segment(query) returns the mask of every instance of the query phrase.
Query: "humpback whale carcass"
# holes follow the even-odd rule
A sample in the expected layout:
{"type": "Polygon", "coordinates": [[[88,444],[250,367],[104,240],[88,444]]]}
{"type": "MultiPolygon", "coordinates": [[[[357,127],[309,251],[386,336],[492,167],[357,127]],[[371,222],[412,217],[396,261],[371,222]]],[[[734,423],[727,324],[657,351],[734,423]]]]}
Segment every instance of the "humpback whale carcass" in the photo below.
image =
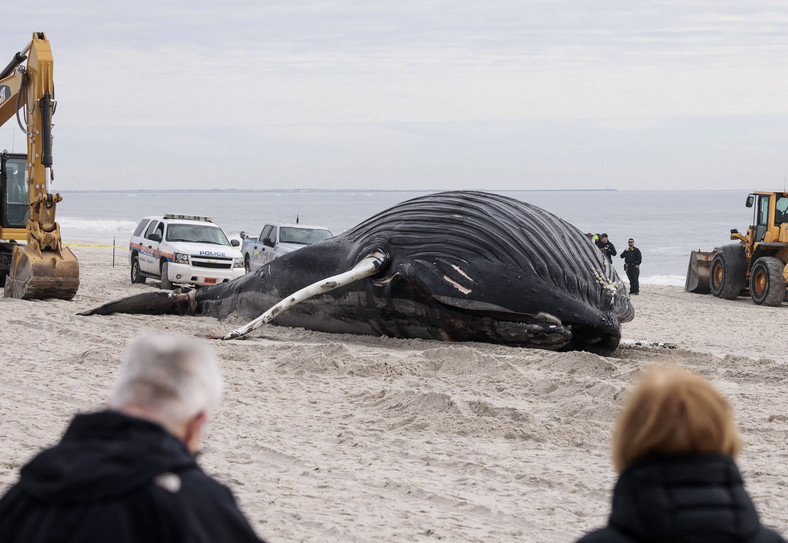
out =
{"type": "Polygon", "coordinates": [[[543,209],[508,197],[485,192],[455,191],[427,195],[408,200],[378,214],[342,234],[278,258],[236,280],[185,294],[146,293],[109,303],[81,314],[104,314],[116,312],[191,313],[224,318],[232,313],[249,318],[257,317],[290,296],[290,310],[273,312],[276,324],[327,332],[364,334],[457,341],[476,341],[559,350],[580,349],[607,353],[619,346],[620,323],[632,320],[635,311],[618,276],[595,245],[577,228],[543,209]],[[380,256],[368,276],[346,284],[332,280],[374,253],[380,256]],[[310,296],[296,305],[294,293],[311,285],[310,296]]]}

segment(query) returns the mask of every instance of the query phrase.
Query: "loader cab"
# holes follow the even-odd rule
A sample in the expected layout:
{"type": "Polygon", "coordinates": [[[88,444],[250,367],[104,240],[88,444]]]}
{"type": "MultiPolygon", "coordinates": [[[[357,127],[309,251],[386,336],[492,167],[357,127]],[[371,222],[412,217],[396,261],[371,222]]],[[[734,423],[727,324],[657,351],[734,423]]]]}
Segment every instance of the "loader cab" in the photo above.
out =
{"type": "Polygon", "coordinates": [[[788,193],[778,192],[756,192],[748,196],[746,206],[754,209],[753,227],[754,237],[754,242],[775,242],[780,241],[785,242],[785,233],[781,226],[788,222],[788,193]]]}
{"type": "Polygon", "coordinates": [[[11,154],[4,151],[0,156],[0,229],[24,229],[29,215],[27,171],[27,157],[23,154],[11,154]]]}
{"type": "Polygon", "coordinates": [[[771,225],[769,218],[770,204],[772,194],[749,194],[747,200],[746,207],[754,207],[754,219],[753,223],[755,232],[755,237],[754,241],[758,242],[763,241],[765,234],[771,225]]]}
{"type": "Polygon", "coordinates": [[[775,203],[775,212],[774,225],[778,227],[785,223],[788,223],[788,194],[778,194],[776,197],[777,199],[775,203]]]}

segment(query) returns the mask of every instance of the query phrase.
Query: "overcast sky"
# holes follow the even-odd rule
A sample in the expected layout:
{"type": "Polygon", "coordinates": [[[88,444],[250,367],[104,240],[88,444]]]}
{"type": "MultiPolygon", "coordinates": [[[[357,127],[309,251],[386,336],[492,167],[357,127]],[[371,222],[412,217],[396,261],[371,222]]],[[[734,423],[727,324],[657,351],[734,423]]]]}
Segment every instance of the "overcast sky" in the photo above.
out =
{"type": "MultiPolygon", "coordinates": [[[[126,2],[45,0],[4,6],[0,39],[0,69],[29,42],[33,31],[45,31],[54,52],[57,107],[55,118],[55,190],[150,188],[568,189],[589,188],[646,189],[782,189],[788,176],[788,3],[782,1],[533,1],[258,0],[126,2]]],[[[13,120],[0,127],[0,148],[24,152],[24,138],[13,120]]]]}

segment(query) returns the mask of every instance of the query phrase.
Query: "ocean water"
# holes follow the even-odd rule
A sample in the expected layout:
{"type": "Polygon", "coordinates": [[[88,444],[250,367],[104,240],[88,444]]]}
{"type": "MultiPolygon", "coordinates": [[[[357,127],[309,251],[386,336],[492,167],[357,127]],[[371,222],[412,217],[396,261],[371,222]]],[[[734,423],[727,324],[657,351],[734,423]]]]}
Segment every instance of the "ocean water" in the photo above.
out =
{"type": "MultiPolygon", "coordinates": [[[[65,243],[82,243],[126,245],[140,217],[171,212],[211,216],[231,237],[242,231],[258,236],[263,223],[268,221],[299,222],[326,226],[337,234],[371,216],[400,202],[429,192],[401,191],[332,191],[310,190],[276,191],[127,191],[62,191],[63,201],[58,205],[57,217],[65,243]]],[[[744,207],[748,191],[491,191],[539,206],[570,222],[584,232],[607,233],[619,252],[626,248],[628,238],[632,236],[643,255],[641,283],[683,286],[690,252],[695,249],[708,250],[730,242],[729,229],[736,228],[743,232],[752,221],[752,210],[744,207]]],[[[615,256],[613,265],[623,278],[623,260],[615,256]]]]}

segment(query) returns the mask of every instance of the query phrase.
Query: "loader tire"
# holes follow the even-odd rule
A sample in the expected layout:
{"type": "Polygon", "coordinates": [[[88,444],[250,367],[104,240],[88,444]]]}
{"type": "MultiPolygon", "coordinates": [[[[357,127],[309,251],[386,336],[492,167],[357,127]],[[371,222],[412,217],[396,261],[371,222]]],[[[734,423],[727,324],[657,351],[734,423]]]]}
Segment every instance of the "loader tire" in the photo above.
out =
{"type": "Polygon", "coordinates": [[[160,286],[162,290],[172,290],[172,283],[169,278],[168,273],[168,261],[162,261],[160,270],[161,274],[161,284],[160,286]]]}
{"type": "Polygon", "coordinates": [[[130,276],[131,282],[132,284],[141,283],[145,283],[145,277],[141,275],[139,263],[139,259],[135,254],[132,258],[130,276]]]}
{"type": "Polygon", "coordinates": [[[774,257],[761,257],[756,261],[751,270],[750,287],[750,292],[753,302],[759,305],[774,306],[781,306],[786,297],[786,283],[782,272],[786,265],[782,261],[774,257]]]}
{"type": "Polygon", "coordinates": [[[738,297],[745,285],[745,273],[743,268],[733,256],[725,251],[716,253],[710,266],[710,274],[709,285],[711,292],[714,296],[726,299],[734,299],[738,297]]]}

